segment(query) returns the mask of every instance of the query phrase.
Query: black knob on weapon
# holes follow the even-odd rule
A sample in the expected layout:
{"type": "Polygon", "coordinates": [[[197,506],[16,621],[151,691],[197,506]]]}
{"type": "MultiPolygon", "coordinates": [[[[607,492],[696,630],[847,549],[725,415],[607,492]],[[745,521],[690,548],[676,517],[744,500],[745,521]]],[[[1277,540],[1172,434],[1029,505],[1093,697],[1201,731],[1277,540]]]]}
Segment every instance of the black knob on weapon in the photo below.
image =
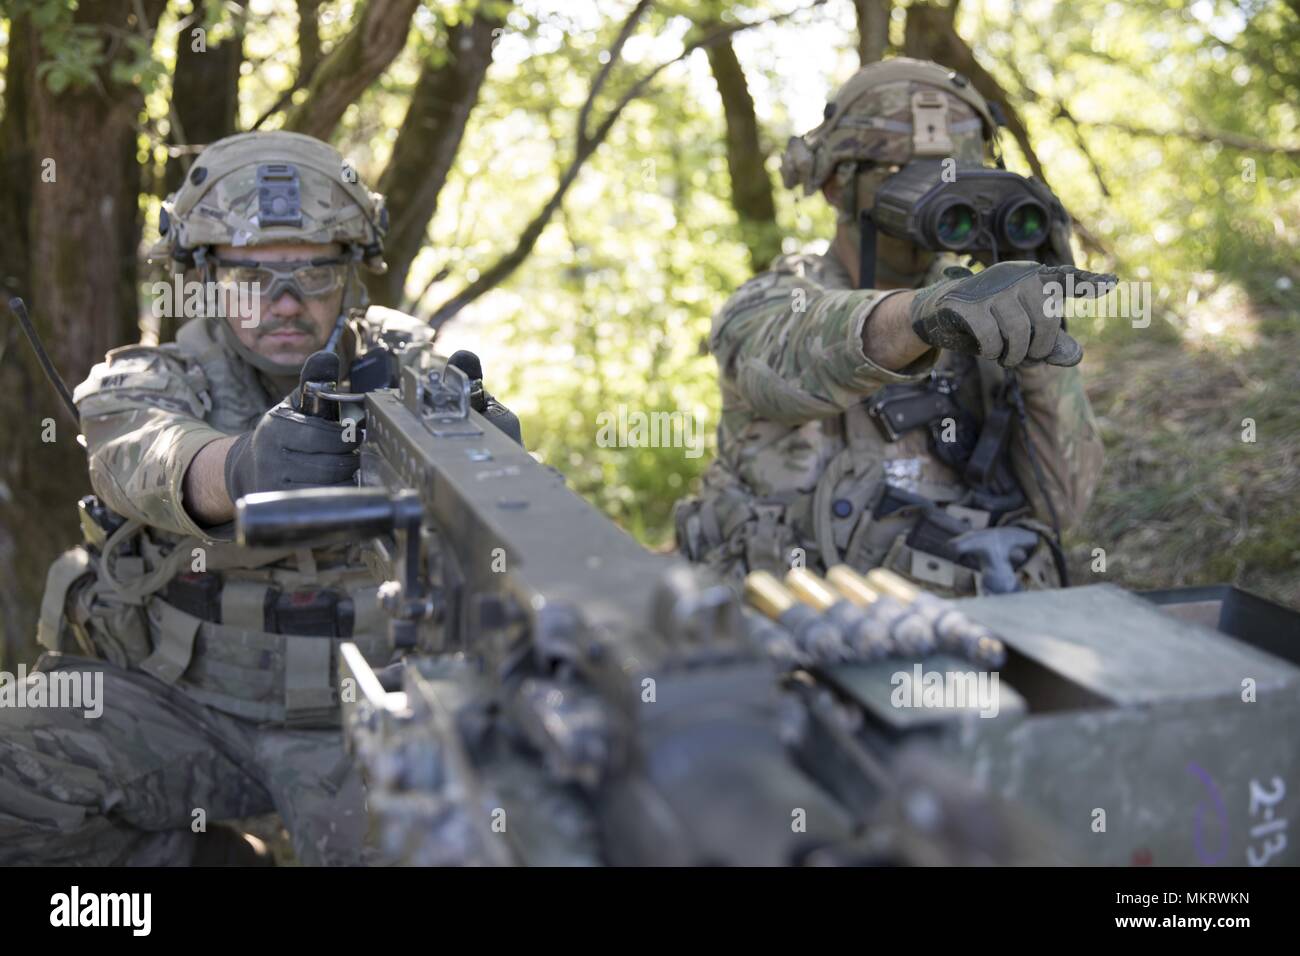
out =
{"type": "Polygon", "coordinates": [[[448,363],[462,370],[471,382],[481,382],[483,375],[481,362],[477,355],[467,350],[458,350],[448,359],[448,363]]]}
{"type": "Polygon", "coordinates": [[[380,343],[352,361],[348,376],[351,389],[353,393],[364,393],[383,388],[393,388],[399,384],[399,365],[396,352],[387,346],[380,343]]]}
{"type": "Polygon", "coordinates": [[[486,412],[487,402],[482,380],[483,375],[481,362],[476,354],[467,350],[458,350],[447,360],[447,365],[458,369],[463,372],[469,381],[470,393],[469,400],[472,408],[482,414],[486,412]]]}
{"type": "Polygon", "coordinates": [[[296,397],[292,402],[296,410],[303,414],[332,421],[339,421],[339,407],[336,401],[325,398],[323,394],[336,391],[341,372],[341,364],[338,354],[323,350],[312,354],[303,365],[296,397]]]}
{"type": "Polygon", "coordinates": [[[447,364],[461,370],[470,381],[470,404],[474,410],[484,415],[495,425],[522,446],[521,427],[517,416],[486,392],[483,385],[483,373],[480,360],[476,354],[467,350],[458,350],[448,360],[447,364]]]}

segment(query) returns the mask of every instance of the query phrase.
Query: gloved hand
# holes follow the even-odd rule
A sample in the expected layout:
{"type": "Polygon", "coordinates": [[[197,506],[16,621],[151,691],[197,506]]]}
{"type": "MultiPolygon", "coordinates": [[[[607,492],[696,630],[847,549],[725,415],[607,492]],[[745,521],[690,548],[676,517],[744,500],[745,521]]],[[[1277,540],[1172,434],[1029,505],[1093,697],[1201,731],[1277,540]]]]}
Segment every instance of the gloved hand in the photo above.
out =
{"type": "Polygon", "coordinates": [[[1117,280],[1114,275],[1093,273],[1064,265],[1046,266],[1030,261],[1008,261],[995,264],[979,273],[950,278],[919,291],[910,306],[913,331],[928,345],[994,360],[1006,368],[1043,361],[1060,366],[1074,366],[1082,360],[1083,348],[1063,328],[1064,294],[1073,291],[1075,298],[1088,298],[1110,290],[1117,280]],[[1060,289],[1057,300],[1049,305],[1048,283],[1055,283],[1060,289]],[[1068,275],[1074,274],[1074,289],[1067,285],[1068,275]]]}
{"type": "Polygon", "coordinates": [[[228,451],[225,464],[225,482],[232,502],[254,492],[282,491],[300,488],[350,483],[359,465],[358,444],[344,439],[344,425],[300,412],[300,398],[306,381],[337,382],[339,375],[339,359],[332,353],[318,352],[309,358],[303,369],[300,384],[288,397],[265,414],[252,432],[241,435],[228,451]]]}

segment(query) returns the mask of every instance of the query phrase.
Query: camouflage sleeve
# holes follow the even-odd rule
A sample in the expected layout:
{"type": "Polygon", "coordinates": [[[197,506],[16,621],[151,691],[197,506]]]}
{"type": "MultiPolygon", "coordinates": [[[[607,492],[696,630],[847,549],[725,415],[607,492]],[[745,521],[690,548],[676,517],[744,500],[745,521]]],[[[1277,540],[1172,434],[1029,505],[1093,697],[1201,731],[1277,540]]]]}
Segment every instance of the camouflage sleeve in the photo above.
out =
{"type": "Polygon", "coordinates": [[[164,530],[187,535],[208,536],[186,512],[183,501],[183,479],[192,460],[202,447],[227,435],[202,420],[210,405],[202,372],[169,349],[134,346],[113,350],[75,390],[74,397],[81,415],[82,430],[86,438],[91,483],[97,495],[117,513],[164,530]]]}
{"type": "Polygon", "coordinates": [[[739,289],[715,316],[709,346],[719,365],[726,400],[741,402],[760,417],[792,425],[836,415],[888,383],[918,381],[928,374],[938,352],[931,352],[901,374],[876,365],[863,351],[862,338],[864,326],[876,306],[891,293],[878,290],[828,289],[802,275],[775,271],[756,276],[739,289]]]}
{"type": "MultiPolygon", "coordinates": [[[[1098,427],[1083,385],[1079,367],[1063,368],[1046,365],[1024,366],[1020,374],[1026,410],[1027,431],[1043,475],[1043,480],[1063,530],[1077,524],[1085,512],[1099,482],[1104,460],[1104,450],[1098,427]]],[[[1046,520],[1049,516],[1022,435],[1018,434],[1011,450],[1013,466],[1037,513],[1046,520]]]]}

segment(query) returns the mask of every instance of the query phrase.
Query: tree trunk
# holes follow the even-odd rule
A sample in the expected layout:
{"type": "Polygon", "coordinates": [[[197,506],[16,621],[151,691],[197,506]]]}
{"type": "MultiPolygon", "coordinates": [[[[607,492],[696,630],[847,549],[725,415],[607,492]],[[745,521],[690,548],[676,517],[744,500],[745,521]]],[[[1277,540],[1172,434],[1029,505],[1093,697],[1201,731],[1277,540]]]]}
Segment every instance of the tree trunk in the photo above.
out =
{"type": "Polygon", "coordinates": [[[729,39],[708,47],[707,56],[723,103],[726,125],[726,153],[731,183],[732,203],[738,217],[742,239],[749,251],[754,272],[764,271],[781,251],[781,238],[776,221],[772,184],[765,165],[766,153],[761,143],[754,104],[743,70],[729,39]]]}
{"type": "MultiPolygon", "coordinates": [[[[0,289],[6,297],[28,294],[27,275],[28,252],[27,243],[27,224],[30,201],[30,178],[32,159],[28,125],[28,98],[27,81],[30,70],[29,61],[34,40],[30,25],[25,17],[14,17],[10,23],[4,98],[5,106],[0,125],[0,289]]],[[[15,329],[11,328],[10,333],[0,337],[0,342],[9,342],[15,329]]]]}
{"type": "Polygon", "coordinates": [[[297,8],[299,16],[299,28],[298,47],[299,53],[298,76],[303,79],[303,86],[314,73],[321,59],[321,43],[319,33],[319,8],[325,0],[297,0],[297,8]]]}
{"type": "MultiPolygon", "coordinates": [[[[192,148],[202,147],[236,132],[240,69],[243,59],[244,18],[236,16],[234,35],[221,44],[206,43],[206,49],[196,50],[192,29],[183,29],[177,35],[176,63],[172,79],[172,93],[168,145],[188,150],[168,158],[161,186],[161,195],[171,194],[178,190],[194,159],[192,148]]],[[[178,314],[157,316],[156,341],[161,342],[173,341],[182,319],[178,314]]],[[[164,280],[169,279],[173,264],[166,260],[162,269],[164,280]]]]}
{"type": "Polygon", "coordinates": [[[907,56],[931,60],[964,74],[985,99],[1000,105],[1006,120],[1006,127],[1017,141],[1035,176],[1047,182],[1042,165],[1032,146],[1027,129],[1007,94],[994,77],[977,62],[971,49],[957,33],[953,21],[954,10],[922,4],[914,4],[908,8],[905,33],[904,52],[907,56]]]}
{"type": "Polygon", "coordinates": [[[892,6],[892,0],[854,0],[858,25],[858,49],[860,60],[862,66],[882,60],[889,45],[889,29],[892,6]]]}
{"type": "MultiPolygon", "coordinates": [[[[236,18],[236,33],[221,44],[208,44],[205,51],[195,51],[190,29],[178,33],[176,61],[172,84],[172,128],[168,140],[170,146],[203,146],[236,132],[240,68],[243,61],[243,18],[236,18]]],[[[169,158],[165,178],[165,193],[171,193],[177,190],[193,159],[193,155],[182,155],[169,158]]]]}
{"type": "Polygon", "coordinates": [[[285,129],[328,140],[345,111],[388,66],[405,45],[412,18],[418,5],[418,0],[369,0],[361,10],[351,31],[317,66],[308,85],[306,98],[291,110],[285,121],[285,129]]]}
{"type": "MultiPolygon", "coordinates": [[[[31,144],[31,161],[19,187],[30,195],[25,289],[33,317],[57,368],[72,386],[79,382],[108,349],[137,339],[136,251],[139,238],[137,124],[143,101],[138,90],[112,82],[111,59],[130,55],[127,46],[113,41],[124,33],[152,33],[165,0],[83,0],[73,16],[77,25],[100,32],[111,58],[98,70],[99,85],[53,92],[35,76],[43,52],[27,31],[26,72],[18,89],[25,89],[27,142],[31,144]],[[143,24],[136,21],[137,10],[146,16],[143,24]]],[[[0,430],[0,621],[7,658],[32,657],[35,625],[47,567],[54,555],[77,541],[76,499],[88,491],[85,456],[75,440],[77,431],[64,414],[23,343],[16,343],[0,368],[0,391],[9,398],[5,427],[0,430]]],[[[7,103],[14,104],[11,86],[6,92],[7,103]]]]}
{"type": "Polygon", "coordinates": [[[480,16],[467,23],[458,23],[448,29],[446,60],[436,65],[429,61],[423,66],[390,158],[377,187],[385,197],[390,214],[390,229],[384,247],[389,272],[380,276],[366,275],[366,282],[374,302],[397,308],[403,301],[404,286],[412,262],[421,248],[429,224],[436,211],[438,197],[448,175],[492,57],[493,31],[501,27],[501,21],[480,16]]]}

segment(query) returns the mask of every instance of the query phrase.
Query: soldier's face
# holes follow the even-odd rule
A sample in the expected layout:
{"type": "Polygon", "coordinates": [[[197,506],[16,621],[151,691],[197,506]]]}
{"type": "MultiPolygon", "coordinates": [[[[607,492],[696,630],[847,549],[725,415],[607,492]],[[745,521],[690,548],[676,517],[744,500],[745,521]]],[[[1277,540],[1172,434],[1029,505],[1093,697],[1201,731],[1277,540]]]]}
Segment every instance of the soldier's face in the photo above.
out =
{"type": "Polygon", "coordinates": [[[242,344],[259,355],[279,364],[298,365],[324,346],[334,328],[342,303],[344,288],[334,288],[326,281],[330,267],[312,266],[313,262],[339,257],[342,251],[338,244],[283,244],[252,248],[223,245],[216,248],[218,262],[239,262],[240,267],[228,269],[218,265],[218,276],[242,276],[258,281],[259,291],[254,315],[229,315],[226,320],[242,344]],[[300,281],[296,291],[285,282],[267,281],[269,273],[260,275],[253,263],[279,264],[283,271],[291,265],[304,270],[295,274],[306,281],[306,292],[320,294],[299,294],[305,283],[300,281]]]}

